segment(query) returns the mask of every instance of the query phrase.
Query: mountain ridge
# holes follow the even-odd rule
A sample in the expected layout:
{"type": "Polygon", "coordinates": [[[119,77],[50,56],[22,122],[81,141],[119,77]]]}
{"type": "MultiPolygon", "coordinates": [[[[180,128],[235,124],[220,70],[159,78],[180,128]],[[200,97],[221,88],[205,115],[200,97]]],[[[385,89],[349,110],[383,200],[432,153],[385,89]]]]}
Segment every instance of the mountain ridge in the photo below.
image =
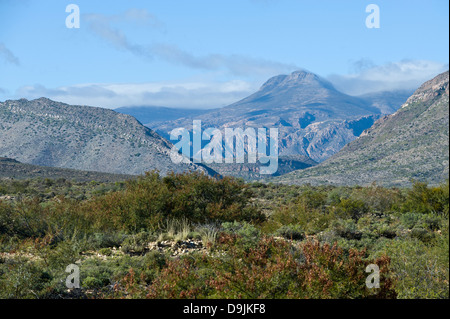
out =
{"type": "Polygon", "coordinates": [[[442,183],[449,177],[449,72],[447,71],[426,82],[420,87],[416,91],[398,111],[391,115],[387,115],[378,120],[373,126],[361,134],[359,138],[345,146],[340,152],[318,166],[301,171],[294,171],[278,179],[281,183],[300,184],[306,183],[317,184],[352,185],[357,184],[365,185],[374,182],[387,186],[409,186],[412,180],[418,180],[434,184],[442,183]]]}
{"type": "Polygon", "coordinates": [[[35,165],[23,163],[11,158],[0,157],[0,179],[13,179],[17,180],[24,179],[42,178],[57,179],[63,179],[81,182],[88,182],[92,181],[103,182],[120,182],[135,178],[137,176],[121,174],[113,174],[97,172],[76,170],[65,168],[58,168],[35,165]]]}
{"type": "MultiPolygon", "coordinates": [[[[297,71],[287,75],[278,75],[267,80],[258,91],[243,99],[228,106],[210,111],[195,118],[202,121],[205,127],[214,127],[222,130],[226,127],[255,127],[278,128],[280,133],[279,143],[280,149],[280,156],[291,155],[299,155],[306,156],[317,162],[321,162],[333,155],[349,142],[357,138],[356,132],[361,132],[371,126],[378,118],[382,116],[383,112],[367,99],[347,95],[339,91],[328,81],[313,73],[305,71],[297,71]],[[359,122],[360,127],[365,122],[366,126],[356,131],[347,126],[351,121],[359,122]]],[[[167,138],[171,130],[179,127],[192,128],[192,118],[184,118],[176,120],[160,123],[153,127],[161,135],[167,138]]]]}
{"type": "Polygon", "coordinates": [[[118,113],[112,110],[88,106],[70,105],[45,98],[41,98],[33,100],[20,99],[0,102],[0,155],[16,159],[21,162],[38,165],[69,168],[83,170],[134,175],[142,174],[146,171],[155,169],[166,175],[169,171],[180,172],[192,170],[207,171],[202,167],[192,163],[186,164],[173,164],[169,157],[172,144],[152,130],[144,126],[132,116],[118,113]]]}

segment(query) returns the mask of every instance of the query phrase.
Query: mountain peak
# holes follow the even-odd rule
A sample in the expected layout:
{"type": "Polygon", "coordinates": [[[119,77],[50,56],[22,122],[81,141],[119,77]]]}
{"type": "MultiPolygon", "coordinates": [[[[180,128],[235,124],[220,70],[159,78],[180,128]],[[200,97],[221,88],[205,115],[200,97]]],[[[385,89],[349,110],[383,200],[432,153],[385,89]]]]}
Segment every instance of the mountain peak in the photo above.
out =
{"type": "Polygon", "coordinates": [[[305,82],[315,81],[319,80],[319,78],[316,74],[303,70],[293,71],[290,75],[287,76],[286,80],[291,81],[307,81],[305,82]]]}
{"type": "Polygon", "coordinates": [[[303,86],[312,87],[325,88],[331,90],[335,90],[332,84],[326,80],[315,74],[304,70],[297,70],[288,75],[281,75],[275,76],[271,78],[263,84],[260,90],[263,91],[273,90],[275,88],[298,88],[303,86]]]}
{"type": "Polygon", "coordinates": [[[56,102],[48,98],[44,97],[41,97],[34,100],[34,101],[46,103],[52,102],[56,102]]]}

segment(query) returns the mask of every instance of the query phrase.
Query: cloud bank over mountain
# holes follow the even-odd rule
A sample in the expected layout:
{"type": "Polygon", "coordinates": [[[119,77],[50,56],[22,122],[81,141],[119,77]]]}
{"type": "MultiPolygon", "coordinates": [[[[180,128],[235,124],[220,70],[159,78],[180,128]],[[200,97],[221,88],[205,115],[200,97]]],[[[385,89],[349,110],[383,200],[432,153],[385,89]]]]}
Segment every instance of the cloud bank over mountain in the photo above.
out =
{"type": "Polygon", "coordinates": [[[18,90],[17,96],[33,99],[33,98],[48,97],[54,100],[70,104],[85,105],[93,105],[108,108],[115,108],[123,106],[158,105],[169,107],[196,108],[215,108],[227,105],[245,97],[257,89],[253,83],[239,80],[233,80],[225,82],[202,82],[196,81],[151,83],[83,84],[72,86],[53,88],[47,88],[41,85],[25,86],[18,90]]]}
{"type": "MultiPolygon", "coordinates": [[[[240,80],[218,81],[212,76],[198,79],[189,79],[177,81],[165,82],[131,83],[89,83],[51,88],[39,84],[28,86],[24,86],[17,90],[15,96],[31,99],[45,97],[71,104],[94,105],[109,108],[115,108],[123,106],[156,105],[180,108],[202,108],[207,109],[225,106],[244,98],[255,91],[262,85],[262,81],[256,80],[240,80]]],[[[425,81],[448,69],[448,64],[443,64],[431,61],[419,60],[421,61],[407,60],[388,63],[384,65],[375,65],[369,60],[363,59],[354,63],[354,72],[347,75],[332,74],[326,78],[339,90],[347,94],[355,96],[374,92],[404,90],[415,90],[425,81]]]]}
{"type": "Polygon", "coordinates": [[[448,69],[449,65],[425,60],[404,60],[396,62],[392,62],[382,65],[376,65],[371,61],[367,59],[362,59],[353,63],[353,74],[343,75],[332,74],[327,78],[340,90],[351,95],[359,95],[382,91],[405,90],[416,89],[425,81],[443,72],[448,69]]]}

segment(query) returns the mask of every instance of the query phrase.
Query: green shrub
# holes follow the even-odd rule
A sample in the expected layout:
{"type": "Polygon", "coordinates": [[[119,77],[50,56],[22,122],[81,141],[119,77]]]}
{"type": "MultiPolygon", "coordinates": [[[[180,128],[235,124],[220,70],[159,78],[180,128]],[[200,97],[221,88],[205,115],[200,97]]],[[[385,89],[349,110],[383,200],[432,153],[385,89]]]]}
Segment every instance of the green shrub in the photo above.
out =
{"type": "Polygon", "coordinates": [[[196,231],[198,232],[203,244],[203,245],[208,246],[214,245],[218,237],[220,230],[220,226],[217,226],[219,225],[212,223],[208,223],[210,224],[206,224],[200,225],[196,227],[196,231]]]}
{"type": "Polygon", "coordinates": [[[412,229],[410,234],[411,238],[415,238],[425,243],[427,243],[431,242],[434,238],[434,234],[430,231],[424,228],[420,227],[416,227],[412,229]]]}
{"type": "Polygon", "coordinates": [[[128,236],[123,242],[121,248],[122,252],[129,253],[142,254],[146,252],[148,245],[150,242],[155,240],[156,238],[152,233],[146,232],[140,232],[140,233],[133,235],[128,236]]]}
{"type": "Polygon", "coordinates": [[[246,222],[240,222],[234,221],[236,222],[227,222],[222,224],[222,229],[224,233],[229,235],[236,236],[238,245],[242,245],[243,249],[248,250],[256,245],[261,235],[261,231],[254,226],[246,222]]]}
{"type": "Polygon", "coordinates": [[[304,230],[303,232],[302,228],[297,225],[285,225],[278,229],[275,234],[282,237],[286,239],[297,240],[303,240],[305,237],[304,230]]]}
{"type": "Polygon", "coordinates": [[[231,234],[234,234],[248,239],[259,238],[260,234],[260,230],[259,230],[254,226],[246,222],[239,222],[235,221],[233,222],[226,222],[222,224],[222,228],[224,232],[231,234]]]}
{"type": "Polygon", "coordinates": [[[397,237],[397,233],[394,227],[390,226],[382,226],[378,231],[380,237],[384,237],[389,239],[393,239],[393,238],[397,237]]]}
{"type": "Polygon", "coordinates": [[[102,287],[110,281],[103,281],[102,278],[93,277],[89,276],[89,277],[84,278],[82,282],[82,287],[88,289],[97,288],[97,289],[102,287]]]}
{"type": "Polygon", "coordinates": [[[414,228],[414,227],[420,219],[421,215],[420,213],[408,212],[401,215],[400,219],[402,223],[407,229],[411,229],[414,228]]]}
{"type": "Polygon", "coordinates": [[[422,216],[420,223],[424,228],[434,231],[438,230],[441,228],[441,224],[442,218],[438,216],[435,214],[427,214],[422,216]]]}
{"type": "Polygon", "coordinates": [[[41,268],[25,259],[21,259],[0,267],[0,298],[5,299],[31,299],[43,297],[44,290],[49,284],[52,278],[49,273],[41,269],[41,268]]]}
{"type": "Polygon", "coordinates": [[[353,239],[358,240],[362,238],[362,232],[359,231],[356,224],[353,219],[350,219],[346,220],[339,220],[334,222],[332,226],[337,235],[343,238],[348,239],[353,239]]]}
{"type": "Polygon", "coordinates": [[[370,211],[379,212],[386,214],[398,210],[403,200],[403,196],[400,190],[381,187],[374,184],[373,185],[366,187],[357,188],[353,190],[350,196],[353,200],[360,201],[364,202],[370,211]]]}
{"type": "Polygon", "coordinates": [[[144,255],[144,259],[143,261],[146,266],[152,269],[156,269],[160,270],[161,269],[166,265],[167,261],[167,260],[164,254],[158,251],[153,250],[144,255]]]}
{"type": "Polygon", "coordinates": [[[392,241],[387,247],[386,253],[391,257],[391,266],[396,278],[396,284],[395,289],[398,294],[398,298],[405,299],[444,298],[449,298],[449,289],[448,285],[449,279],[449,274],[448,261],[440,260],[439,257],[442,253],[446,254],[448,259],[448,249],[446,253],[442,251],[437,255],[435,249],[428,246],[421,241],[414,239],[410,240],[392,241]]]}
{"type": "Polygon", "coordinates": [[[48,210],[42,207],[37,199],[31,200],[24,200],[17,203],[14,207],[9,204],[0,202],[0,234],[5,234],[9,236],[17,236],[21,238],[36,237],[44,236],[49,227],[48,216],[48,210]]]}
{"type": "Polygon", "coordinates": [[[174,219],[178,220],[185,218],[194,223],[206,223],[210,221],[250,221],[261,222],[266,218],[250,201],[252,194],[247,186],[242,181],[231,178],[225,178],[218,181],[200,173],[171,174],[162,178],[156,173],[149,173],[135,180],[129,181],[126,188],[123,192],[116,192],[99,197],[85,208],[90,211],[95,211],[100,213],[90,217],[97,219],[98,228],[112,227],[136,232],[142,230],[155,230],[168,219],[174,219]]]}
{"type": "Polygon", "coordinates": [[[306,210],[319,209],[323,207],[326,203],[327,197],[326,193],[317,190],[307,189],[305,189],[298,198],[297,201],[299,207],[304,209],[306,210]]]}
{"type": "Polygon", "coordinates": [[[302,228],[305,234],[312,235],[316,234],[328,228],[330,224],[335,218],[334,212],[329,212],[324,208],[308,209],[300,205],[295,205],[292,204],[280,207],[274,212],[264,226],[264,229],[267,229],[269,233],[273,233],[282,226],[291,225],[297,225],[302,228]]]}
{"type": "Polygon", "coordinates": [[[106,232],[102,233],[96,233],[90,238],[91,244],[94,248],[106,248],[119,247],[127,237],[126,233],[120,232],[106,232]]]}
{"type": "Polygon", "coordinates": [[[426,183],[414,182],[412,189],[408,191],[406,199],[402,206],[402,211],[407,212],[415,212],[424,214],[431,213],[435,213],[443,215],[448,217],[449,205],[449,182],[447,179],[447,183],[438,187],[429,188],[426,183]]]}
{"type": "Polygon", "coordinates": [[[109,248],[103,248],[99,250],[99,253],[102,255],[107,256],[111,256],[112,254],[112,250],[109,248]]]}
{"type": "Polygon", "coordinates": [[[356,221],[365,214],[369,211],[367,204],[364,201],[360,200],[354,200],[350,198],[348,199],[342,199],[338,205],[336,207],[336,214],[340,217],[344,219],[351,218],[356,221]]]}

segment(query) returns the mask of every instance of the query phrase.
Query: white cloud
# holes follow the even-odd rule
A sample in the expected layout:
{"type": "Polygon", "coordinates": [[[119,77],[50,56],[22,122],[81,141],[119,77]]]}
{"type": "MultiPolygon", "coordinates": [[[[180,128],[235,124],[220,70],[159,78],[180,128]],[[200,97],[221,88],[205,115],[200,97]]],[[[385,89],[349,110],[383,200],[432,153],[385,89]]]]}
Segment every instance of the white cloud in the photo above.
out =
{"type": "Polygon", "coordinates": [[[436,62],[423,60],[403,60],[399,62],[393,62],[378,66],[374,65],[370,60],[362,59],[362,60],[354,62],[352,66],[355,73],[347,75],[338,75],[334,74],[327,77],[335,86],[339,90],[352,95],[358,95],[372,92],[402,90],[409,90],[418,88],[424,82],[429,80],[448,69],[449,65],[436,62]]]}
{"type": "MultiPolygon", "coordinates": [[[[26,98],[30,99],[45,97],[71,104],[89,105],[110,108],[125,106],[153,105],[170,107],[193,108],[215,108],[228,105],[248,96],[258,90],[261,83],[257,81],[247,81],[239,80],[219,81],[216,77],[220,73],[211,72],[203,76],[180,81],[139,83],[89,83],[53,88],[48,88],[42,85],[24,86],[16,91],[13,98],[26,98]]],[[[353,63],[353,73],[348,75],[331,75],[327,78],[334,84],[337,89],[352,95],[358,95],[372,92],[415,89],[438,74],[448,70],[448,65],[430,61],[417,61],[405,60],[398,62],[394,62],[379,66],[374,65],[370,60],[361,60],[353,63]]]]}
{"type": "Polygon", "coordinates": [[[41,85],[27,86],[22,87],[16,92],[16,96],[31,99],[42,97],[47,97],[54,100],[77,105],[88,105],[109,108],[115,108],[123,106],[130,106],[153,105],[171,107],[198,108],[213,108],[225,106],[245,97],[254,92],[257,88],[253,83],[238,80],[224,82],[182,82],[152,83],[140,83],[136,84],[130,83],[104,84],[82,84],[73,86],[54,88],[47,88],[41,85]]]}
{"type": "Polygon", "coordinates": [[[142,22],[149,22],[153,20],[146,11],[135,11],[131,10],[126,12],[122,15],[106,16],[99,14],[90,14],[84,15],[84,17],[88,23],[89,30],[101,38],[112,44],[116,49],[128,51],[138,56],[153,59],[153,54],[146,48],[142,45],[131,43],[125,34],[120,30],[111,26],[113,22],[135,20],[142,22]]]}
{"type": "Polygon", "coordinates": [[[99,14],[89,14],[85,15],[88,25],[89,30],[102,39],[113,45],[116,49],[125,50],[137,56],[149,59],[156,58],[170,63],[184,66],[190,68],[212,71],[219,70],[225,70],[234,75],[268,76],[285,72],[290,72],[299,69],[294,64],[284,63],[258,58],[243,56],[238,54],[226,55],[213,53],[199,56],[193,54],[176,46],[163,43],[153,43],[144,45],[130,41],[126,34],[119,29],[113,26],[116,22],[123,21],[129,21],[134,22],[138,21],[150,23],[154,28],[160,26],[159,21],[153,16],[146,11],[136,9],[132,9],[121,15],[107,16],[99,14]]]}
{"type": "Polygon", "coordinates": [[[6,62],[11,63],[16,65],[20,65],[19,59],[3,44],[5,43],[0,43],[0,58],[3,58],[6,62]]]}
{"type": "Polygon", "coordinates": [[[281,63],[268,60],[244,56],[236,54],[232,55],[212,54],[201,56],[196,56],[177,47],[177,46],[162,44],[156,44],[151,47],[151,51],[154,56],[166,61],[195,69],[209,70],[210,71],[223,69],[234,75],[240,76],[244,75],[259,76],[264,75],[266,76],[279,74],[285,72],[290,72],[299,68],[293,64],[281,63]]]}

